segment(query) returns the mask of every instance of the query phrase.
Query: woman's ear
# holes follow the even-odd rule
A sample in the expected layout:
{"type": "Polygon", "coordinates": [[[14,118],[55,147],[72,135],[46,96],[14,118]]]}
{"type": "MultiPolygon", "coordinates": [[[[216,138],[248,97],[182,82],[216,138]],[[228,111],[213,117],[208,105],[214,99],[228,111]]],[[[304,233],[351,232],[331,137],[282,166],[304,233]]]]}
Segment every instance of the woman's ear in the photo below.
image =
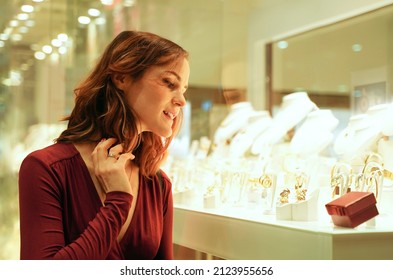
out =
{"type": "Polygon", "coordinates": [[[125,82],[126,78],[124,74],[113,74],[112,76],[112,80],[116,87],[121,90],[124,90],[126,82],[125,84],[125,82]]]}

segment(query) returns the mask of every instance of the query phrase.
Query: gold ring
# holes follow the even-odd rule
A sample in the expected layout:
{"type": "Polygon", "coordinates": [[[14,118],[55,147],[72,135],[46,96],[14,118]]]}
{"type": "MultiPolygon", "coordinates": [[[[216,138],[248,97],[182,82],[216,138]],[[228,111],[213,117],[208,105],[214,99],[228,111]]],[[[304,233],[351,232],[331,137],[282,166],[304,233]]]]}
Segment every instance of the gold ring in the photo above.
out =
{"type": "Polygon", "coordinates": [[[265,175],[260,176],[258,180],[259,184],[264,188],[270,188],[272,185],[272,180],[270,176],[265,174],[265,175]]]}
{"type": "Polygon", "coordinates": [[[111,152],[109,152],[108,155],[108,157],[115,158],[115,155],[111,152]]]}

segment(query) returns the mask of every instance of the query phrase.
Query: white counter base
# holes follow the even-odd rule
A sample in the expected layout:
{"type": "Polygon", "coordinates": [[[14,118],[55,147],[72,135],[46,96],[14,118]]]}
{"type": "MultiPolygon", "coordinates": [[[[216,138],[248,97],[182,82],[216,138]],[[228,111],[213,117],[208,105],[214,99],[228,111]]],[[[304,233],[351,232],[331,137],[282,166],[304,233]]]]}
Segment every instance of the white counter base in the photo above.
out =
{"type": "Polygon", "coordinates": [[[233,259],[244,260],[248,259],[291,260],[301,260],[368,259],[393,259],[393,215],[382,214],[354,229],[336,227],[330,222],[330,218],[327,214],[315,222],[282,221],[276,220],[275,215],[265,215],[243,208],[209,210],[197,207],[192,207],[176,204],[174,211],[174,228],[173,237],[176,244],[225,259],[233,259]]]}

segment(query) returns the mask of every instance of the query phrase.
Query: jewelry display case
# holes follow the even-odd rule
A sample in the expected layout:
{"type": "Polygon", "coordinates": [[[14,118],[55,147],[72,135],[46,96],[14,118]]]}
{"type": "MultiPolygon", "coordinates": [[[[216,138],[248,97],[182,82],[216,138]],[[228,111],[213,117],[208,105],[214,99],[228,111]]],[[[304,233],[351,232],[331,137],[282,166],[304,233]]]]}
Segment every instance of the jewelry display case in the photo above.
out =
{"type": "MultiPolygon", "coordinates": [[[[202,186],[211,180],[213,184],[210,190],[202,191],[189,184],[190,190],[174,193],[175,202],[173,243],[223,259],[300,259],[304,260],[313,259],[393,259],[393,213],[392,209],[393,193],[390,187],[385,187],[380,194],[377,204],[379,214],[354,228],[335,226],[325,208],[326,204],[333,200],[334,186],[321,174],[320,178],[321,186],[317,188],[319,195],[312,198],[313,205],[307,205],[312,211],[300,211],[301,217],[295,215],[294,207],[300,207],[304,202],[296,201],[296,195],[284,202],[285,207],[290,207],[292,212],[289,216],[278,216],[280,209],[274,206],[284,198],[266,182],[266,178],[260,178],[257,183],[251,176],[249,181],[238,173],[233,179],[229,170],[222,173],[209,173],[207,164],[204,171],[194,171],[193,176],[198,179],[196,184],[202,186]],[[215,203],[205,201],[207,193],[215,203]],[[246,181],[248,186],[241,185],[246,181]]],[[[276,185],[285,182],[281,179],[273,179],[276,188],[281,188],[276,185]]],[[[237,171],[242,172],[241,163],[237,171]]],[[[343,193],[346,189],[340,186],[343,193]]],[[[294,185],[292,191],[296,189],[294,185]]]]}
{"type": "MultiPolygon", "coordinates": [[[[345,147],[339,147],[347,153],[326,156],[323,151],[330,146],[332,150],[338,140],[333,138],[332,130],[339,124],[330,111],[317,108],[311,104],[294,119],[295,111],[284,105],[278,114],[271,118],[267,131],[281,131],[279,138],[266,137],[263,152],[254,155],[249,141],[242,153],[231,153],[230,141],[209,148],[207,138],[193,144],[193,153],[188,158],[174,159],[166,166],[166,171],[172,178],[175,207],[174,242],[179,245],[224,259],[393,259],[393,184],[391,178],[389,152],[390,135],[385,135],[380,125],[375,125],[373,121],[384,119],[365,116],[354,117],[339,136],[359,124],[359,129],[366,123],[366,128],[370,128],[371,136],[364,137],[355,133],[345,147]],[[333,223],[332,214],[325,206],[351,192],[362,193],[375,198],[373,215],[364,216],[357,224],[333,223]],[[287,117],[292,121],[291,125],[279,127],[287,117]],[[307,141],[316,137],[324,137],[323,141],[307,141]],[[293,135],[288,138],[288,130],[293,130],[293,135]],[[220,150],[219,155],[213,149],[220,150]]],[[[244,125],[233,133],[232,139],[236,139],[238,133],[243,134],[248,124],[252,127],[255,123],[244,114],[244,125]]],[[[254,140],[266,134],[264,130],[260,135],[253,134],[254,140]]],[[[301,93],[302,99],[306,93],[301,93]]]]}
{"type": "Polygon", "coordinates": [[[391,214],[381,213],[372,220],[354,229],[350,228],[337,227],[332,224],[328,215],[324,215],[317,221],[306,222],[302,221],[288,221],[278,220],[272,215],[264,215],[260,212],[243,209],[207,209],[200,207],[193,207],[183,204],[176,204],[174,214],[174,243],[189,248],[226,259],[277,259],[286,260],[291,259],[310,260],[357,259],[393,259],[393,218],[391,214]]]}

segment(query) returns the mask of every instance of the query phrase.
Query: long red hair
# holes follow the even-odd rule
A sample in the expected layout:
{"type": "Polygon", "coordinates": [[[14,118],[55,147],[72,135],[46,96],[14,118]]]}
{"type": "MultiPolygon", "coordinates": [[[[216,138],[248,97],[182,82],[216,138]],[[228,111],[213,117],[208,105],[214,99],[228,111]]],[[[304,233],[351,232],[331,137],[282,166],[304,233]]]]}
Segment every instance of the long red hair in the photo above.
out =
{"type": "Polygon", "coordinates": [[[133,31],[123,31],[108,45],[101,58],[87,78],[79,84],[75,91],[75,107],[69,116],[64,119],[68,121],[68,126],[55,141],[60,142],[96,142],[104,138],[114,137],[122,144],[127,151],[132,151],[135,156],[134,162],[139,166],[142,175],[149,177],[155,174],[158,170],[167,153],[167,148],[178,131],[182,120],[182,113],[175,119],[172,128],[174,133],[168,138],[163,138],[151,132],[144,132],[139,135],[137,129],[138,119],[126,102],[123,92],[116,87],[112,80],[113,74],[124,74],[129,75],[135,80],[141,79],[146,71],[150,67],[170,64],[180,59],[189,57],[187,51],[175,43],[152,33],[133,31]]]}

